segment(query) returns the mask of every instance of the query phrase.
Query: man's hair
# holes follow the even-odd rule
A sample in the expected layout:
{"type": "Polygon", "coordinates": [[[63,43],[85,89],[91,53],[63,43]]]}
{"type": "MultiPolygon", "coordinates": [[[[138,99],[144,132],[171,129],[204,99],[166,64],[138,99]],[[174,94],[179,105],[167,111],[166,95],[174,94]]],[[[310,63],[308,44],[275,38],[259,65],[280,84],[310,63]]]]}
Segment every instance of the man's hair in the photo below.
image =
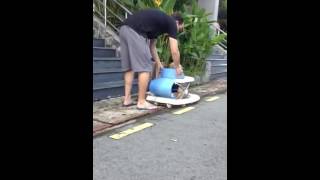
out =
{"type": "Polygon", "coordinates": [[[171,17],[173,17],[177,22],[178,20],[178,22],[180,25],[183,24],[183,19],[180,13],[176,12],[172,14],[171,17]]]}

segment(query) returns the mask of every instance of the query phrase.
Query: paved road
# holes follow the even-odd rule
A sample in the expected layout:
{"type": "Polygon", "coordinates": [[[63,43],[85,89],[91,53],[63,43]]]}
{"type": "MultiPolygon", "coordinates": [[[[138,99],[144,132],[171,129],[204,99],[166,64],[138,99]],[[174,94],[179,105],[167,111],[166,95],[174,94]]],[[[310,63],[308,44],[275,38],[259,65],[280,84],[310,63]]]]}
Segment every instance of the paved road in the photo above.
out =
{"type": "Polygon", "coordinates": [[[221,98],[211,102],[207,102],[203,99],[197,104],[191,105],[196,108],[180,115],[175,115],[169,112],[140,120],[135,124],[118,129],[102,136],[98,137],[93,140],[93,180],[227,180],[227,95],[217,95],[221,98]],[[118,140],[114,140],[108,137],[113,134],[144,123],[149,121],[155,125],[118,140]]]}

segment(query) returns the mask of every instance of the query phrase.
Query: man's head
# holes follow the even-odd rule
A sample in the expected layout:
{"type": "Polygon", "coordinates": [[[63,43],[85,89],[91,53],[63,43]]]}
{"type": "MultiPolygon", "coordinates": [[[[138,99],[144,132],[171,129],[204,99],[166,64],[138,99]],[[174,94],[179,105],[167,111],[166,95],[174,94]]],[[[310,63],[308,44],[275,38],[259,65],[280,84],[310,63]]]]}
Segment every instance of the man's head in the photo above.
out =
{"type": "Polygon", "coordinates": [[[182,16],[177,12],[176,12],[171,15],[176,21],[178,32],[182,32],[184,29],[184,24],[182,16]]]}

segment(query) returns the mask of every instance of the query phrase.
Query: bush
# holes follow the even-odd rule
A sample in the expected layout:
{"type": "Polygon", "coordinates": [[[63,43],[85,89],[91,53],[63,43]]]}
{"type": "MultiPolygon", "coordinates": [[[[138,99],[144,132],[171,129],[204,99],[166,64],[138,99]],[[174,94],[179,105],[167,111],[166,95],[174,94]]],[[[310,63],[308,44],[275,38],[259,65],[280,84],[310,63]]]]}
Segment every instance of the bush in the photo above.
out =
{"type": "Polygon", "coordinates": [[[212,52],[212,47],[221,41],[226,36],[224,35],[215,36],[210,26],[213,22],[208,20],[209,13],[206,13],[204,9],[199,7],[195,0],[193,0],[191,7],[185,5],[182,10],[185,24],[185,29],[183,33],[179,34],[180,49],[181,55],[181,63],[185,69],[185,73],[193,76],[196,75],[202,75],[205,71],[205,65],[206,59],[212,52]]]}

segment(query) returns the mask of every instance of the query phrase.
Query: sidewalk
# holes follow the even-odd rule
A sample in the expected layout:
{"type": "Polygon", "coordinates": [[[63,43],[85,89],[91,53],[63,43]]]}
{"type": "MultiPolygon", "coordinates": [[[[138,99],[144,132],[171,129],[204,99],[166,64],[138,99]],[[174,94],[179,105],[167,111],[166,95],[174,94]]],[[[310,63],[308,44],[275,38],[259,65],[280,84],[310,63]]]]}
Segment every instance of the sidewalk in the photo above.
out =
{"type": "MultiPolygon", "coordinates": [[[[166,107],[162,107],[157,110],[145,110],[141,111],[136,109],[136,106],[126,107],[121,107],[122,101],[121,97],[117,98],[114,98],[100,101],[93,104],[93,136],[95,136],[106,132],[123,126],[129,124],[136,122],[137,118],[158,112],[167,109],[166,107]]],[[[227,81],[224,77],[223,79],[218,79],[202,85],[192,87],[189,89],[191,93],[197,94],[201,97],[222,93],[227,91],[227,81]]],[[[136,97],[133,97],[134,102],[136,99],[136,97]]]]}

